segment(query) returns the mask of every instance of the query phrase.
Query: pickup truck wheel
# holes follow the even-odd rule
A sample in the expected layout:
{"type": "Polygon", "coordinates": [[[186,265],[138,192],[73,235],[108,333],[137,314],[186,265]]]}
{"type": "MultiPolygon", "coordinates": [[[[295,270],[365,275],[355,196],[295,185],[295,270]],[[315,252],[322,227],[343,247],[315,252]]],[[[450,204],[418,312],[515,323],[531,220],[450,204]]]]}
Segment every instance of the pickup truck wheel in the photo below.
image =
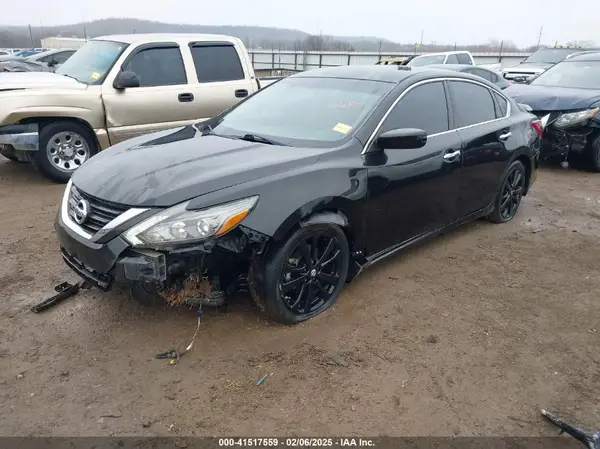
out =
{"type": "Polygon", "coordinates": [[[589,159],[588,166],[590,171],[595,172],[600,172],[600,135],[590,144],[589,159]]]}
{"type": "Polygon", "coordinates": [[[65,121],[59,121],[48,124],[41,129],[39,139],[39,148],[35,162],[36,166],[43,175],[56,182],[67,183],[73,172],[98,151],[95,139],[91,132],[83,126],[76,123],[65,121]]]}
{"type": "Polygon", "coordinates": [[[521,202],[522,197],[525,190],[527,179],[526,169],[521,161],[517,160],[509,165],[502,179],[495,201],[494,210],[487,218],[494,223],[504,223],[513,219],[516,215],[521,202]]]}
{"type": "Polygon", "coordinates": [[[276,321],[285,324],[295,324],[309,319],[323,312],[333,305],[345,283],[348,271],[350,255],[348,243],[344,232],[336,225],[319,224],[297,229],[286,241],[268,250],[262,261],[253,262],[249,274],[249,283],[251,295],[259,308],[276,321]]]}

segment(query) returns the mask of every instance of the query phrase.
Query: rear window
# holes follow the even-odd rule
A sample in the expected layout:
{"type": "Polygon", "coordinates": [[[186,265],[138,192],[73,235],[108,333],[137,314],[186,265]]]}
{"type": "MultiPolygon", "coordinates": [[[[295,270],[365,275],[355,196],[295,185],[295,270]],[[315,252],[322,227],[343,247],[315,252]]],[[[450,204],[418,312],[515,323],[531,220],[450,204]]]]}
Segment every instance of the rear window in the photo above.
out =
{"type": "Polygon", "coordinates": [[[472,65],[472,61],[469,55],[465,53],[460,53],[456,55],[460,64],[467,64],[472,65]]]}
{"type": "Polygon", "coordinates": [[[195,45],[190,47],[199,83],[219,82],[232,81],[244,79],[244,74],[238,53],[233,45],[195,45]]]}

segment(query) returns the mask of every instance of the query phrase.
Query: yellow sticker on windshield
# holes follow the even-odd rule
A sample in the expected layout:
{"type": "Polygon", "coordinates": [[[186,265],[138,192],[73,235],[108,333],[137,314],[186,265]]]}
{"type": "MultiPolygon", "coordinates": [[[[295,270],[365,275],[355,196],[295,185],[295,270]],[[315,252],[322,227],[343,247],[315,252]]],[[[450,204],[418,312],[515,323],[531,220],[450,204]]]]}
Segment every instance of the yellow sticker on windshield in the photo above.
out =
{"type": "Polygon", "coordinates": [[[346,124],[342,123],[337,123],[333,128],[334,131],[339,132],[343,134],[347,134],[352,128],[352,127],[346,124]]]}
{"type": "Polygon", "coordinates": [[[101,74],[96,72],[95,72],[90,75],[90,78],[94,80],[98,80],[101,76],[101,74]]]}

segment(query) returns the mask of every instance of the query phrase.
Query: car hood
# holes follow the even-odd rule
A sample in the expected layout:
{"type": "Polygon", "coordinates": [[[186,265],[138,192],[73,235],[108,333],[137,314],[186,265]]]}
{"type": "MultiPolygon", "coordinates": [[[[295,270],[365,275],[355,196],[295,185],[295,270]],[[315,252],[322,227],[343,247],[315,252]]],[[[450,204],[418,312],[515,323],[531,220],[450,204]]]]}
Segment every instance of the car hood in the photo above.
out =
{"type": "Polygon", "coordinates": [[[527,104],[535,111],[562,111],[584,109],[589,107],[600,100],[600,90],[569,88],[546,86],[539,86],[523,84],[514,84],[503,91],[514,99],[519,103],[527,104]]]}
{"type": "Polygon", "coordinates": [[[72,177],[74,185],[87,194],[110,202],[139,207],[168,207],[195,197],[238,184],[286,172],[312,164],[319,159],[324,149],[269,145],[211,135],[202,135],[193,125],[131,139],[102,151],[80,167],[72,177]]]}
{"type": "Polygon", "coordinates": [[[507,68],[503,70],[504,72],[517,71],[526,71],[537,72],[544,71],[553,66],[555,64],[549,63],[531,63],[523,62],[523,63],[507,68]]]}
{"type": "Polygon", "coordinates": [[[0,91],[5,90],[21,89],[40,88],[54,88],[52,87],[83,89],[87,87],[85,84],[80,83],[75,79],[53,73],[43,72],[23,72],[17,73],[5,72],[0,74],[0,91]]]}

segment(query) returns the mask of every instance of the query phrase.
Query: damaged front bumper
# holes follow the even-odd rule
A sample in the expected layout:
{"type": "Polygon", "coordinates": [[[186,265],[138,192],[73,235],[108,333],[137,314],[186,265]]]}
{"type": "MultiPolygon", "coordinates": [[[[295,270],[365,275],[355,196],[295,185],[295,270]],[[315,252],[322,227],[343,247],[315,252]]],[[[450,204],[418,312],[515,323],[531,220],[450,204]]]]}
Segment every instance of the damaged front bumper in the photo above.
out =
{"type": "Polygon", "coordinates": [[[15,157],[16,153],[24,151],[38,151],[39,147],[39,132],[37,124],[19,124],[15,125],[10,125],[0,126],[0,152],[8,152],[15,157]]]}
{"type": "MultiPolygon", "coordinates": [[[[56,218],[55,227],[62,258],[69,268],[90,284],[103,291],[111,290],[114,284],[139,284],[150,286],[158,291],[172,291],[182,286],[192,275],[197,279],[209,279],[213,290],[224,291],[239,278],[240,274],[246,275],[248,262],[252,256],[261,253],[268,239],[266,235],[258,233],[243,226],[239,226],[223,236],[180,247],[162,250],[133,248],[120,234],[102,243],[92,238],[77,230],[77,225],[68,216],[62,214],[62,204],[56,218]]],[[[136,223],[124,222],[123,226],[131,227],[136,223]]],[[[141,215],[133,221],[142,219],[141,215]]]]}
{"type": "Polygon", "coordinates": [[[555,112],[553,113],[536,113],[541,120],[543,129],[542,148],[542,158],[545,160],[567,160],[570,153],[583,154],[597,132],[595,134],[596,129],[588,124],[584,126],[577,126],[561,129],[553,126],[553,122],[561,115],[555,112]]]}

